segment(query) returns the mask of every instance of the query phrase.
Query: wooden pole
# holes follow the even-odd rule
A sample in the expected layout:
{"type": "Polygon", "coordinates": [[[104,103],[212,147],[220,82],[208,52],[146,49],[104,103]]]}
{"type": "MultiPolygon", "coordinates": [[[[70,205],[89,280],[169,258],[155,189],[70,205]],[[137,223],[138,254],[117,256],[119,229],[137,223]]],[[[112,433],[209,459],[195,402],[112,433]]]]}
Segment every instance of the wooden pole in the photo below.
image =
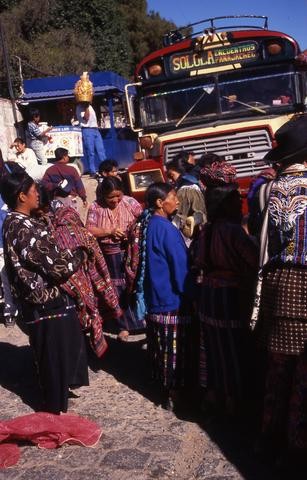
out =
{"type": "Polygon", "coordinates": [[[14,119],[16,132],[18,133],[18,128],[17,124],[18,124],[17,112],[16,108],[15,97],[12,84],[10,69],[9,64],[9,59],[7,45],[5,35],[5,31],[4,31],[1,19],[0,20],[0,37],[3,54],[5,70],[6,70],[7,80],[9,93],[12,106],[13,115],[14,119]]]}

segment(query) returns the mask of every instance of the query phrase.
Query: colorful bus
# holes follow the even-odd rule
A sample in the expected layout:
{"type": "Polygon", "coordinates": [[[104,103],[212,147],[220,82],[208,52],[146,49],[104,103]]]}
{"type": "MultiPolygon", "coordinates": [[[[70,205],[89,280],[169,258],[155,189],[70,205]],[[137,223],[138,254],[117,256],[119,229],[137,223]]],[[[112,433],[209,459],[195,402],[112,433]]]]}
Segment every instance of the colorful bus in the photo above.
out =
{"type": "Polygon", "coordinates": [[[164,37],[164,48],[145,57],[137,67],[135,75],[135,83],[126,85],[126,94],[130,123],[133,130],[139,133],[139,143],[144,159],[133,164],[128,170],[132,194],[138,197],[153,180],[159,179],[164,175],[163,166],[182,150],[193,151],[197,159],[204,153],[213,152],[219,154],[236,167],[243,195],[252,177],[264,168],[262,159],[266,152],[274,146],[274,132],[297,112],[304,112],[306,103],[306,65],[297,42],[288,35],[268,29],[268,17],[251,15],[210,18],[169,33],[164,37]],[[242,21],[259,25],[240,25],[242,21]]]}

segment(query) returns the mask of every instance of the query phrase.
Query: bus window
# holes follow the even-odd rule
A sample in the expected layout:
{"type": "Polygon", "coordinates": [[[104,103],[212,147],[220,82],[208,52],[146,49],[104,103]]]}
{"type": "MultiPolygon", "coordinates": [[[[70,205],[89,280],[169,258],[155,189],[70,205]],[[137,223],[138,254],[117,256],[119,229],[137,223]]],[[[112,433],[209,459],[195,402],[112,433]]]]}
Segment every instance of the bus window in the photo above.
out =
{"type": "Polygon", "coordinates": [[[258,106],[261,110],[267,111],[273,108],[283,107],[296,103],[295,84],[295,74],[292,72],[281,72],[268,75],[255,74],[248,78],[244,78],[227,81],[223,81],[221,76],[219,88],[221,99],[222,113],[227,114],[236,110],[241,111],[252,110],[252,107],[258,106]]]}
{"type": "Polygon", "coordinates": [[[195,119],[212,115],[216,115],[217,111],[217,95],[214,82],[186,88],[175,89],[170,91],[161,91],[149,94],[141,98],[141,105],[142,125],[145,126],[162,123],[170,122],[175,123],[181,119],[185,115],[190,119],[195,119]]]}

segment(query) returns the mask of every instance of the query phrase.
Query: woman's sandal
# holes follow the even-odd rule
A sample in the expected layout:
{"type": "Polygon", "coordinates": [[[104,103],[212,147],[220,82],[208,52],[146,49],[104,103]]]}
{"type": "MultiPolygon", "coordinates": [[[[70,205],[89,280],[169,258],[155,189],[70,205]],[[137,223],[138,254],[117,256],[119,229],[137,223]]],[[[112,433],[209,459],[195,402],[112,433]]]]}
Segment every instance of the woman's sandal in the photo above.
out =
{"type": "Polygon", "coordinates": [[[71,398],[75,399],[80,398],[80,395],[74,392],[73,390],[69,388],[68,393],[68,398],[70,398],[71,400],[71,398]]]}

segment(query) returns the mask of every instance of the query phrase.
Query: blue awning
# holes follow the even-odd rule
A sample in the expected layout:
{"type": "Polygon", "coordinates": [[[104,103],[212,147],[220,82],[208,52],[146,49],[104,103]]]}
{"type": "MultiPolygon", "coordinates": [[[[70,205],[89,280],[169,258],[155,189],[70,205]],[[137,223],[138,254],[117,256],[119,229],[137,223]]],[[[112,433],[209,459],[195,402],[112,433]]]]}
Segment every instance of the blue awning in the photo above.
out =
{"type": "MultiPolygon", "coordinates": [[[[73,92],[75,84],[79,79],[80,75],[70,75],[66,76],[38,78],[23,81],[24,94],[20,99],[24,101],[42,101],[67,98],[74,98],[74,93],[73,92]]],[[[110,91],[113,91],[123,93],[125,85],[129,82],[125,78],[113,72],[106,71],[104,72],[95,72],[89,74],[90,79],[93,83],[95,95],[110,91]]]]}

